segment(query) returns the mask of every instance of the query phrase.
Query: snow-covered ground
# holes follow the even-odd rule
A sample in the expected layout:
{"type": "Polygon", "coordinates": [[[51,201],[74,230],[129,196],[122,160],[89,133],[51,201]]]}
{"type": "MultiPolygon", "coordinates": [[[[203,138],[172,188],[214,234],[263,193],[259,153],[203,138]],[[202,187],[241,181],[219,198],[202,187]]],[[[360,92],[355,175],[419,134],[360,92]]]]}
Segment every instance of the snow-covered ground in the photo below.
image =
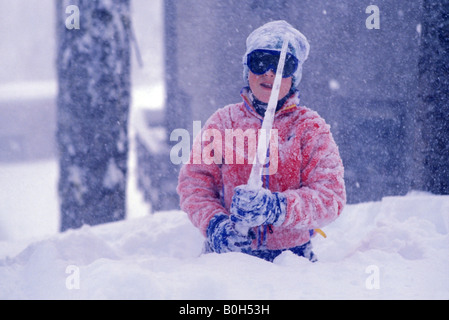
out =
{"type": "Polygon", "coordinates": [[[449,196],[437,196],[415,192],[403,197],[386,197],[382,201],[347,206],[340,218],[324,229],[328,237],[324,239],[320,236],[314,237],[314,246],[320,262],[312,263],[286,252],[271,263],[239,253],[201,255],[203,239],[182,211],[159,212],[152,215],[142,214],[146,207],[135,188],[130,184],[129,218],[125,221],[57,233],[58,219],[56,189],[57,161],[43,161],[34,163],[0,165],[0,179],[2,186],[0,199],[0,299],[321,299],[449,299],[449,196]]]}

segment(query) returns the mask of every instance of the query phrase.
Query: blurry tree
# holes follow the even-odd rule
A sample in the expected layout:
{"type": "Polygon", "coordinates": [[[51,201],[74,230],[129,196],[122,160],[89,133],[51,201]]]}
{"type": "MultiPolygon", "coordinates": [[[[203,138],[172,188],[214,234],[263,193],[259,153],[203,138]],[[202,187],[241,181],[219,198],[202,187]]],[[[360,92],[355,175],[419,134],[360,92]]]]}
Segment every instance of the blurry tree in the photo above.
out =
{"type": "Polygon", "coordinates": [[[87,224],[92,225],[119,220],[125,218],[128,141],[128,120],[130,101],[130,19],[129,0],[56,0],[58,53],[57,58],[57,69],[59,85],[57,125],[57,136],[60,166],[59,189],[61,216],[61,231],[87,224]]]}
{"type": "Polygon", "coordinates": [[[437,1],[423,0],[423,6],[421,52],[419,64],[420,90],[419,131],[421,144],[418,149],[421,164],[423,168],[421,178],[417,178],[422,189],[438,194],[449,194],[449,66],[449,0],[437,1]]]}

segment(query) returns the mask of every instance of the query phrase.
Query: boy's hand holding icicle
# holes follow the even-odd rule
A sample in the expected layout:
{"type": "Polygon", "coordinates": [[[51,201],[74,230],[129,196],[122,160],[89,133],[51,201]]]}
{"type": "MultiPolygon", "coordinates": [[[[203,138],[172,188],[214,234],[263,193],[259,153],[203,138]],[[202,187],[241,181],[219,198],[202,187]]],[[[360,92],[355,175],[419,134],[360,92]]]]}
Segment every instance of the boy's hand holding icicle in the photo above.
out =
{"type": "Polygon", "coordinates": [[[274,193],[267,189],[263,188],[256,190],[247,185],[243,185],[235,188],[231,206],[231,219],[236,225],[236,230],[241,230],[243,235],[250,228],[265,225],[271,225],[278,226],[284,221],[286,213],[287,201],[285,196],[281,193],[276,192],[274,193]]]}

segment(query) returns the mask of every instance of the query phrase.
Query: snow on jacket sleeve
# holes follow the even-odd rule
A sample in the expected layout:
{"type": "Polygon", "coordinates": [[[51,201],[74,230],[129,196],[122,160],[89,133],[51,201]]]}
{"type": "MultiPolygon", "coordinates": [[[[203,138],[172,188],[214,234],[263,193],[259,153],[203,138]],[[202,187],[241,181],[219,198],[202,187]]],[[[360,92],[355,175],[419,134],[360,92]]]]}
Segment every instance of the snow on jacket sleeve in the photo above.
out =
{"type": "MultiPolygon", "coordinates": [[[[203,146],[199,135],[195,139],[190,157],[189,163],[184,165],[181,169],[179,174],[177,191],[180,197],[180,203],[181,209],[187,213],[189,218],[196,227],[206,236],[206,232],[209,222],[217,213],[227,213],[227,210],[223,206],[220,193],[222,188],[221,169],[221,165],[214,163],[207,164],[202,161],[195,161],[194,157],[200,158],[199,154],[203,146]]],[[[208,121],[203,128],[202,132],[207,129],[211,130],[218,125],[219,114],[215,113],[208,121]]]]}
{"type": "Polygon", "coordinates": [[[288,205],[286,219],[281,227],[294,227],[300,229],[311,229],[323,227],[331,222],[339,216],[342,211],[346,201],[346,195],[344,182],[343,178],[344,174],[344,170],[337,146],[333,138],[328,124],[314,112],[309,111],[312,115],[302,122],[298,130],[300,135],[301,151],[302,158],[301,165],[300,188],[293,190],[288,190],[284,191],[288,205]]]}

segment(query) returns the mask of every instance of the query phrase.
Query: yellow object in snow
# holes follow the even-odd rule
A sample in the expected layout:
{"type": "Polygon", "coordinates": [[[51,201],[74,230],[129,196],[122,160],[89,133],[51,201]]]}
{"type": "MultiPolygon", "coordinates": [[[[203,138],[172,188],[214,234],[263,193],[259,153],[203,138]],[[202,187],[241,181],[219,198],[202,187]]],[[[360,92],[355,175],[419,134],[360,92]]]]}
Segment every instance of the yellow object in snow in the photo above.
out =
{"type": "Polygon", "coordinates": [[[325,238],[327,238],[327,235],[320,229],[314,229],[315,232],[319,234],[325,238]]]}

